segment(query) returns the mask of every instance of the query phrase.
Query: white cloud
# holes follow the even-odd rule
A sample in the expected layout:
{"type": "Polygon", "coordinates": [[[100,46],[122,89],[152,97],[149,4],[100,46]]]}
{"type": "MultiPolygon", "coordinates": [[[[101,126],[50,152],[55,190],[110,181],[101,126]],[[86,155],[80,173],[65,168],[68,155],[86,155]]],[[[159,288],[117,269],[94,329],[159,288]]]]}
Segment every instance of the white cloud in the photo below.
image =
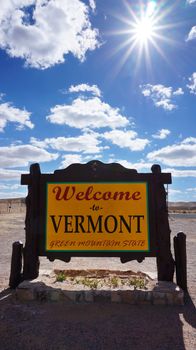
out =
{"type": "Polygon", "coordinates": [[[17,192],[11,191],[5,192],[7,191],[3,192],[5,191],[0,191],[0,198],[2,199],[11,198],[9,199],[16,198],[24,198],[26,195],[26,190],[25,188],[22,192],[22,190],[17,192]]]}
{"type": "Polygon", "coordinates": [[[160,130],[155,134],[151,136],[154,138],[157,139],[165,139],[171,132],[167,129],[162,129],[160,130]]]}
{"type": "Polygon", "coordinates": [[[140,87],[144,96],[151,96],[152,100],[154,97],[154,99],[171,98],[172,92],[172,87],[166,87],[160,84],[155,85],[147,84],[143,84],[145,85],[140,85],[140,87]]]}
{"type": "Polygon", "coordinates": [[[183,92],[182,88],[178,88],[177,90],[173,92],[173,95],[178,95],[176,96],[180,95],[184,95],[184,90],[183,92]]]}
{"type": "Polygon", "coordinates": [[[86,163],[82,156],[83,155],[75,154],[68,154],[61,157],[63,158],[63,162],[62,160],[60,168],[65,168],[72,164],[77,163],[86,163]]]}
{"type": "Polygon", "coordinates": [[[134,131],[130,130],[126,131],[118,130],[113,130],[109,132],[105,132],[102,137],[108,141],[111,141],[113,144],[118,146],[121,148],[128,148],[133,151],[140,151],[144,149],[150,142],[148,139],[142,139],[137,137],[137,133],[134,131]]]}
{"type": "Polygon", "coordinates": [[[163,85],[159,84],[155,85],[150,84],[146,84],[144,85],[140,85],[141,90],[143,95],[151,99],[156,107],[160,107],[164,109],[165,110],[172,111],[172,110],[177,108],[177,105],[173,103],[173,96],[176,96],[181,95],[184,93],[182,89],[183,88],[177,88],[179,89],[175,90],[171,87],[167,87],[163,85]]]}
{"type": "Polygon", "coordinates": [[[187,166],[194,167],[196,163],[196,138],[187,138],[180,143],[169,146],[167,146],[156,151],[151,152],[147,155],[147,159],[151,161],[157,161],[161,162],[166,165],[173,166],[179,166],[183,167],[187,166]]]}
{"type": "MultiPolygon", "coordinates": [[[[61,163],[60,168],[65,168],[72,164],[78,163],[83,164],[88,162],[92,160],[92,159],[92,158],[88,156],[84,156],[80,154],[67,154],[62,156],[63,161],[61,163]]],[[[101,158],[101,155],[99,154],[95,156],[94,157],[93,159],[96,159],[96,160],[101,158]]]]}
{"type": "Polygon", "coordinates": [[[120,159],[116,159],[112,157],[111,157],[108,162],[109,163],[114,163],[112,162],[118,163],[125,167],[125,168],[134,169],[138,171],[139,172],[146,172],[151,173],[151,171],[152,163],[145,162],[143,161],[136,163],[132,163],[126,160],[120,159]]]}
{"type": "Polygon", "coordinates": [[[91,8],[93,11],[93,13],[96,9],[96,4],[95,0],[89,0],[89,4],[91,8]]]}
{"type": "Polygon", "coordinates": [[[193,26],[190,31],[186,40],[187,41],[193,40],[196,39],[196,26],[193,26]]]}
{"type": "Polygon", "coordinates": [[[192,145],[196,144],[196,137],[189,137],[185,139],[181,142],[184,144],[194,144],[192,145]]]}
{"type": "Polygon", "coordinates": [[[21,130],[22,129],[25,127],[28,127],[32,129],[34,126],[32,122],[30,120],[31,113],[27,111],[24,109],[22,110],[13,106],[12,105],[10,102],[5,102],[7,103],[0,103],[0,132],[4,131],[4,129],[9,122],[16,123],[17,125],[17,129],[21,130]]]}
{"type": "MultiPolygon", "coordinates": [[[[115,162],[120,164],[125,167],[131,169],[135,169],[139,172],[150,173],[152,173],[151,168],[153,164],[152,162],[148,162],[142,161],[134,163],[130,162],[126,160],[121,159],[117,159],[113,157],[111,157],[108,162],[109,163],[115,162]]],[[[196,175],[196,170],[190,170],[184,169],[179,170],[174,168],[162,168],[162,173],[171,173],[173,177],[179,178],[194,177],[195,179],[196,175]]]]}
{"type": "Polygon", "coordinates": [[[6,167],[10,168],[17,167],[21,167],[26,166],[30,163],[37,162],[48,162],[54,160],[58,158],[58,154],[54,153],[50,153],[43,149],[30,145],[17,145],[19,146],[0,147],[0,167],[6,167]]]}
{"type": "Polygon", "coordinates": [[[34,138],[31,138],[31,144],[38,147],[43,148],[49,148],[49,147],[55,150],[61,151],[72,152],[81,152],[86,153],[93,154],[101,152],[104,148],[100,146],[101,141],[98,140],[99,134],[94,132],[87,132],[83,134],[78,136],[72,137],[68,137],[46,138],[45,140],[41,141],[38,140],[34,138]]]}
{"type": "MultiPolygon", "coordinates": [[[[84,61],[87,50],[93,50],[99,45],[98,40],[98,30],[92,28],[89,16],[89,11],[90,7],[86,5],[80,0],[6,0],[1,2],[0,17],[0,47],[5,50],[12,57],[18,57],[24,59],[27,66],[43,69],[50,67],[56,64],[64,62],[64,56],[71,53],[80,60],[84,61]]],[[[94,7],[93,1],[91,1],[91,8],[94,7]]]]}
{"type": "Polygon", "coordinates": [[[172,111],[172,110],[177,108],[177,106],[175,104],[171,103],[172,102],[168,99],[163,99],[165,100],[158,101],[154,104],[156,105],[154,106],[161,107],[165,110],[172,111]]]}
{"type": "Polygon", "coordinates": [[[191,94],[195,94],[196,96],[196,72],[194,72],[190,78],[189,76],[189,80],[190,84],[187,84],[187,86],[189,89],[191,94]]]}
{"type": "Polygon", "coordinates": [[[0,180],[3,181],[10,181],[15,180],[19,181],[22,173],[24,174],[27,172],[23,170],[19,171],[21,170],[16,170],[10,169],[0,168],[0,180]]]}
{"type": "Polygon", "coordinates": [[[181,170],[173,168],[164,168],[166,169],[162,169],[162,172],[168,173],[168,172],[172,174],[172,177],[182,178],[187,177],[196,177],[196,170],[186,170],[188,169],[184,170],[185,169],[181,170]]]}
{"type": "Polygon", "coordinates": [[[62,125],[67,125],[71,127],[83,129],[86,128],[92,128],[111,127],[109,128],[123,127],[129,124],[128,120],[125,116],[121,115],[119,108],[112,108],[109,104],[102,102],[99,97],[94,97],[88,99],[78,98],[73,101],[70,105],[66,104],[62,105],[57,105],[50,110],[51,114],[46,117],[51,123],[62,125]]]}
{"type": "Polygon", "coordinates": [[[183,200],[184,201],[184,194],[181,190],[175,189],[173,189],[169,187],[168,192],[168,201],[170,202],[174,202],[183,200]],[[183,195],[183,199],[182,198],[183,195]]]}
{"type": "MultiPolygon", "coordinates": [[[[169,187],[168,194],[168,198],[169,202],[189,202],[190,200],[190,193],[189,193],[184,189],[185,190],[174,189],[169,187]]],[[[194,195],[196,194],[192,194],[191,198],[193,202],[194,199],[194,195]]]]}
{"type": "Polygon", "coordinates": [[[14,185],[8,184],[10,185],[6,184],[0,184],[0,191],[5,190],[16,190],[21,188],[22,187],[18,184],[12,184],[14,185]]]}
{"type": "Polygon", "coordinates": [[[172,189],[170,188],[168,192],[169,195],[180,194],[184,193],[180,190],[174,189],[172,189]]]}
{"type": "Polygon", "coordinates": [[[87,84],[78,84],[80,85],[73,86],[73,85],[69,88],[69,92],[90,92],[94,95],[98,97],[101,97],[101,92],[99,88],[98,89],[97,85],[93,85],[91,86],[87,84]]]}

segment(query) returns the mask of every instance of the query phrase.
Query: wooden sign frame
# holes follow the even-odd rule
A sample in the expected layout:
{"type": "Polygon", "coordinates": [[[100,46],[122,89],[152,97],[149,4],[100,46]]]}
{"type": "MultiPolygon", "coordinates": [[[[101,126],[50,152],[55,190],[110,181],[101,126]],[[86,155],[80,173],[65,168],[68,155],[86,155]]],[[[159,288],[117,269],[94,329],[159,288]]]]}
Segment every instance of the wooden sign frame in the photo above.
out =
{"type": "Polygon", "coordinates": [[[122,263],[133,260],[142,261],[147,257],[156,257],[157,261],[158,277],[159,280],[172,281],[174,272],[174,261],[172,257],[170,246],[170,232],[166,199],[166,192],[163,184],[171,184],[171,173],[161,173],[161,169],[159,165],[153,165],[151,169],[153,173],[139,173],[134,169],[128,169],[116,163],[108,164],[95,160],[85,164],[73,164],[62,170],[57,170],[52,174],[41,174],[40,168],[39,164],[32,164],[30,168],[30,173],[21,175],[21,185],[28,185],[28,195],[26,199],[26,205],[27,209],[25,223],[26,235],[26,239],[24,251],[24,268],[23,275],[25,279],[33,279],[37,277],[39,273],[39,256],[45,256],[51,261],[58,259],[69,262],[72,257],[119,257],[122,263]],[[148,207],[150,240],[150,247],[149,251],[131,251],[127,252],[117,251],[59,251],[47,251],[45,244],[46,218],[47,204],[47,183],[77,183],[79,182],[84,184],[115,183],[146,183],[148,187],[148,207]]]}

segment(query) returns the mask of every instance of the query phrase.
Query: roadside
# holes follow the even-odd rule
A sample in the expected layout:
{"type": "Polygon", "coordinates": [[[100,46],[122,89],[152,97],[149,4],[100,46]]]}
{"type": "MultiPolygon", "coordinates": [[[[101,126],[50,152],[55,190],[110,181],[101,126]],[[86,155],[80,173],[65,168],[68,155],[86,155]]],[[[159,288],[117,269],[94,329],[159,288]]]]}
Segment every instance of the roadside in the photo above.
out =
{"type": "MultiPolygon", "coordinates": [[[[180,220],[170,218],[170,223],[172,230],[172,236],[183,230],[187,235],[188,275],[188,284],[190,296],[184,306],[158,306],[119,304],[106,304],[98,302],[93,304],[74,304],[35,302],[20,302],[13,298],[10,291],[5,289],[0,295],[0,350],[46,350],[122,350],[143,350],[196,350],[196,314],[195,309],[196,297],[195,254],[196,244],[195,229],[196,219],[180,220]]],[[[1,245],[0,265],[1,269],[0,275],[1,291],[8,286],[12,242],[16,240],[24,240],[24,214],[0,215],[1,225],[0,241],[1,245]]],[[[51,270],[56,268],[81,269],[87,269],[91,268],[102,269],[108,268],[113,269],[129,270],[156,273],[156,267],[155,258],[147,259],[141,264],[134,261],[123,265],[115,258],[98,259],[74,258],[69,265],[57,260],[53,264],[41,257],[41,269],[47,269],[51,270]]]]}

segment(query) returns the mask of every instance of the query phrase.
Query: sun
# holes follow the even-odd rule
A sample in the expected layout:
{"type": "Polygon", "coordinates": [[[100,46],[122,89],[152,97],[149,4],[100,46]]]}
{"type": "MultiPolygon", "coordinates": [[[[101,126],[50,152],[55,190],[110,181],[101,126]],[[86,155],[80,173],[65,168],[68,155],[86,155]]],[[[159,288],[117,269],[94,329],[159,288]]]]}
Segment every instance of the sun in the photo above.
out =
{"type": "Polygon", "coordinates": [[[122,38],[121,43],[115,46],[110,55],[118,54],[121,50],[123,51],[120,59],[113,73],[113,77],[117,75],[128,60],[131,59],[131,62],[135,64],[135,73],[142,63],[146,65],[148,71],[153,70],[152,60],[156,51],[168,64],[170,64],[164,50],[165,44],[175,45],[178,43],[168,35],[171,29],[179,25],[176,23],[170,23],[168,20],[171,12],[174,11],[175,6],[172,1],[166,3],[170,5],[160,5],[160,2],[156,0],[139,0],[136,2],[132,1],[132,6],[128,0],[123,0],[126,10],[126,17],[119,13],[114,16],[123,23],[121,29],[115,30],[110,33],[113,35],[120,35],[122,38]],[[164,42],[163,48],[161,47],[164,42]]]}
{"type": "Polygon", "coordinates": [[[157,24],[158,19],[157,9],[157,5],[155,1],[151,1],[147,2],[145,10],[141,9],[139,16],[134,16],[134,20],[130,22],[130,37],[131,41],[135,44],[139,44],[139,46],[146,46],[147,48],[148,44],[149,44],[154,42],[159,30],[157,24]]]}
{"type": "Polygon", "coordinates": [[[133,30],[132,29],[134,40],[143,45],[149,41],[152,41],[153,37],[157,36],[156,35],[156,27],[155,27],[152,19],[147,17],[144,17],[134,25],[133,30]]]}

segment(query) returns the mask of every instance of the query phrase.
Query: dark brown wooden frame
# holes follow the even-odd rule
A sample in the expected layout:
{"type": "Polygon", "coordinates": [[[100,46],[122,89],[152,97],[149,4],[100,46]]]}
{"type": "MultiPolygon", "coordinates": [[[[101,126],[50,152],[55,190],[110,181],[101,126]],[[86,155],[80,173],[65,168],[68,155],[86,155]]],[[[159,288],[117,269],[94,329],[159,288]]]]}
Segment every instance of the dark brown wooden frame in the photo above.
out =
{"type": "Polygon", "coordinates": [[[173,281],[174,267],[174,261],[171,253],[170,244],[170,232],[166,199],[166,192],[163,184],[171,184],[171,173],[161,173],[161,169],[159,165],[153,165],[151,169],[153,173],[139,173],[134,169],[128,169],[116,163],[106,164],[95,160],[85,164],[73,164],[62,170],[57,170],[52,174],[41,174],[40,168],[39,164],[32,164],[30,168],[30,174],[23,174],[21,177],[21,185],[28,185],[28,195],[26,199],[26,205],[27,209],[25,222],[26,236],[26,240],[24,250],[24,260],[23,279],[35,279],[39,274],[39,256],[45,256],[51,261],[58,259],[69,262],[72,256],[83,257],[119,257],[123,263],[132,260],[143,261],[145,257],[156,257],[157,261],[158,276],[158,280],[173,281]],[[46,184],[49,182],[82,182],[86,183],[95,182],[144,182],[148,183],[148,192],[150,243],[150,252],[94,252],[47,252],[45,249],[45,228],[46,206],[46,184]]]}

